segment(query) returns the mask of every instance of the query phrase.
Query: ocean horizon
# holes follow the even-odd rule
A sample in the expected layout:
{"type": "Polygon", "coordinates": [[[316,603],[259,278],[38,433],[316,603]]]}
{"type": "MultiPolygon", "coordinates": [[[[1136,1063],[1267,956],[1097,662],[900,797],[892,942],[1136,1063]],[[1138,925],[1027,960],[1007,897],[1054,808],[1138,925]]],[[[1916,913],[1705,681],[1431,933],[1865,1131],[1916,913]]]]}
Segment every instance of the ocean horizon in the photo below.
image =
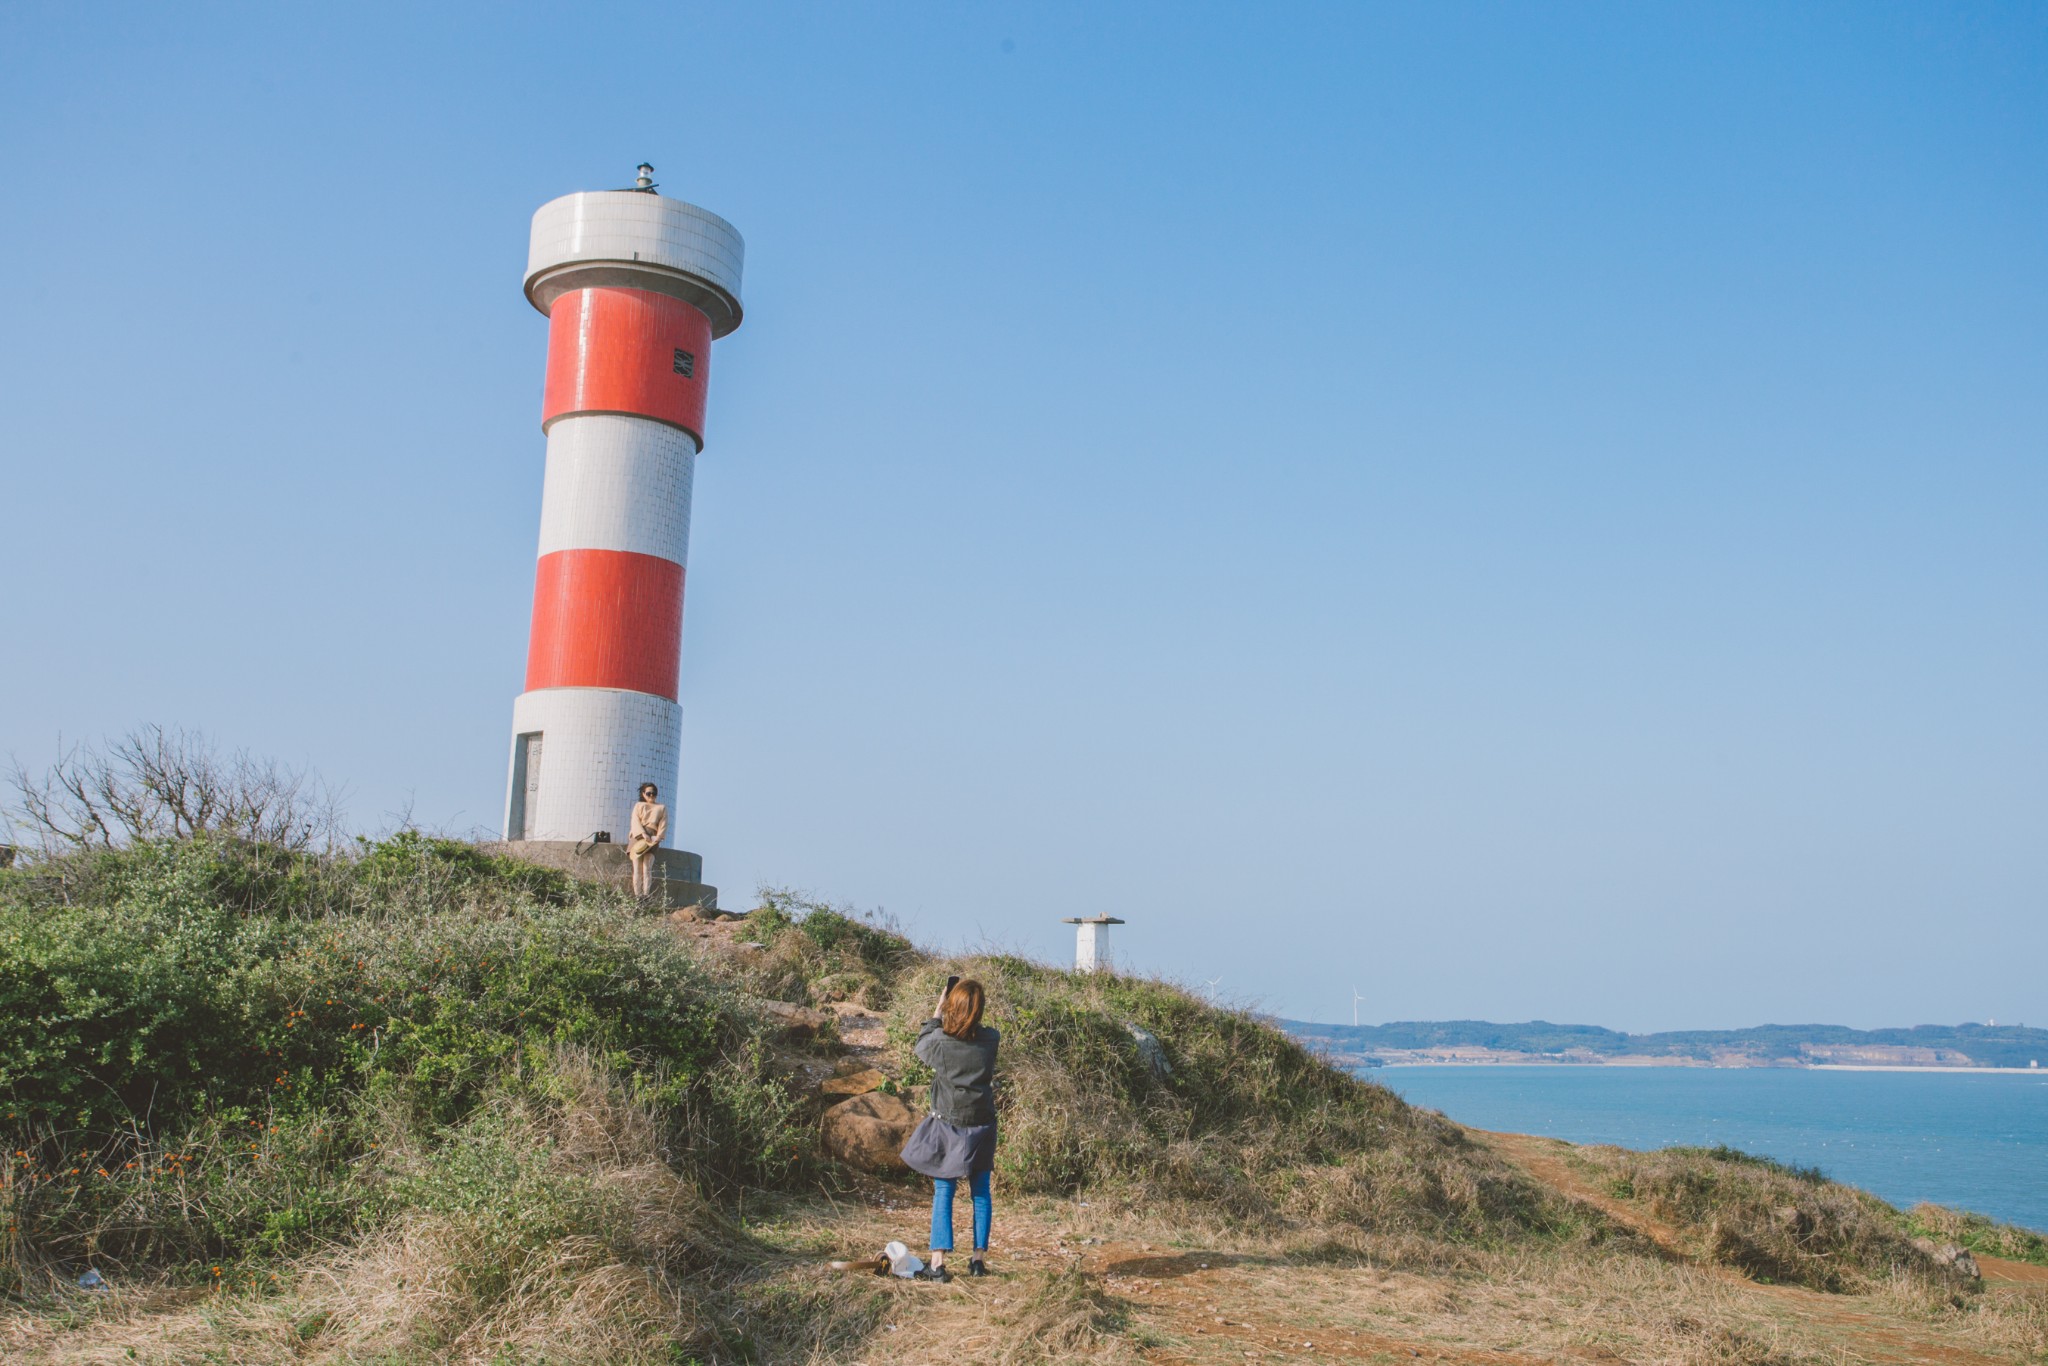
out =
{"type": "Polygon", "coordinates": [[[1965,1209],[2039,1231],[2048,1231],[2048,1074],[2026,1070],[1643,1067],[1528,1065],[1417,1064],[1357,1069],[1357,1074],[1469,1127],[1640,1149],[1723,1145],[1799,1167],[1811,1167],[1902,1207],[1923,1201],[1965,1209]]]}

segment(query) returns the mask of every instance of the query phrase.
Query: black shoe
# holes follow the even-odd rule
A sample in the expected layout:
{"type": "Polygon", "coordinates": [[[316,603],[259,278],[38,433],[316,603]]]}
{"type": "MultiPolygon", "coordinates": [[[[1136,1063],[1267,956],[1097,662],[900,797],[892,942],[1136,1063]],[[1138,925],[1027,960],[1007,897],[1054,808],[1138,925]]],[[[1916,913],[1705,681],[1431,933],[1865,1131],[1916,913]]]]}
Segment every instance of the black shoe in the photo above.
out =
{"type": "Polygon", "coordinates": [[[972,1277],[985,1277],[988,1273],[985,1263],[981,1257],[974,1257],[969,1260],[968,1274],[972,1277]]]}
{"type": "Polygon", "coordinates": [[[915,1279],[931,1281],[943,1284],[951,1282],[953,1278],[949,1270],[943,1266],[925,1268],[913,1274],[915,1279]]]}

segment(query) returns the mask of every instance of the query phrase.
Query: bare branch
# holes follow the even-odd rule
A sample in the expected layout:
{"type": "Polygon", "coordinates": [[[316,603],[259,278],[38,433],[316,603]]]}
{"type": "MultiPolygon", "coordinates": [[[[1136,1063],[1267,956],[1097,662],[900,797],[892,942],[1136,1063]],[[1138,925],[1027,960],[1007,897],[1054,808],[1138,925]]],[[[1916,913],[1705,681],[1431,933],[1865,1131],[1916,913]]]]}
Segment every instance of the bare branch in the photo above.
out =
{"type": "Polygon", "coordinates": [[[15,758],[9,776],[17,798],[7,814],[37,837],[45,853],[120,845],[139,840],[185,839],[204,834],[221,834],[295,850],[332,846],[341,833],[340,796],[315,774],[238,752],[224,759],[202,734],[150,725],[101,747],[86,745],[61,748],[57,761],[41,776],[33,775],[15,758]]]}

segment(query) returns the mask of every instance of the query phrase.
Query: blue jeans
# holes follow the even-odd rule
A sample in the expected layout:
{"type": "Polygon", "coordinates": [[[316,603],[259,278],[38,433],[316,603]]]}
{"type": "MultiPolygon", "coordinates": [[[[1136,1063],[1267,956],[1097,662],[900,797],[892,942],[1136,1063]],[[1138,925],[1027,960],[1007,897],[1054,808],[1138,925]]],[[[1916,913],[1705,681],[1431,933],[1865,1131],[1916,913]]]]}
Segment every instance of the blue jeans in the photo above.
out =
{"type": "MultiPolygon", "coordinates": [[[[957,1179],[934,1177],[931,1247],[934,1251],[953,1251],[953,1208],[957,1179]]],[[[989,1171],[970,1173],[968,1179],[973,1212],[974,1248],[978,1252],[987,1250],[992,1218],[992,1203],[989,1171]]]]}

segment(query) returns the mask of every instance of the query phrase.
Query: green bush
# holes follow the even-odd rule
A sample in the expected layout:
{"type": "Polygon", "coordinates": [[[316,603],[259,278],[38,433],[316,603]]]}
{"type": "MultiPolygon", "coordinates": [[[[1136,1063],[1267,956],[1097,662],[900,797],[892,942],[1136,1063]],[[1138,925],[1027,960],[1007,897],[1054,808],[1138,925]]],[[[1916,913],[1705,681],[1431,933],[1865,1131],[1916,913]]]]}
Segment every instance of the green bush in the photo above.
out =
{"type": "MultiPolygon", "coordinates": [[[[357,866],[374,910],[312,918],[287,894],[288,914],[267,914],[219,898],[223,869],[246,873],[243,859],[203,841],[137,847],[110,903],[64,906],[0,902],[0,1097],[17,1123],[68,1126],[89,1134],[131,1130],[139,1119],[230,1107],[289,1109],[381,1071],[404,1076],[437,1121],[460,1114],[502,1065],[538,1042],[590,1044],[662,1101],[673,1102],[745,1032],[730,1003],[663,927],[622,913],[604,894],[534,900],[523,876],[487,885],[466,846],[409,840],[373,848],[357,866]],[[393,887],[393,854],[440,863],[441,878],[406,872],[407,883],[432,889],[399,913],[378,895],[393,887]]],[[[290,866],[275,870],[280,884],[297,880],[290,866]]]]}
{"type": "Polygon", "coordinates": [[[537,1061],[565,1046],[584,1050],[662,1118],[704,1182],[780,1180],[804,1159],[800,1104],[772,1074],[754,1019],[661,922],[639,917],[616,895],[455,843],[404,835],[342,857],[277,852],[208,837],[77,856],[0,878],[0,1134],[7,1138],[0,1197],[17,1235],[8,1273],[17,1283],[40,1258],[85,1256],[152,1261],[232,1258],[357,1225],[369,1207],[348,1163],[388,1139],[392,1115],[424,1134],[461,1123],[504,1078],[544,1073],[537,1061]]]}
{"type": "Polygon", "coordinates": [[[813,901],[787,889],[761,888],[759,906],[747,915],[746,934],[768,950],[746,968],[741,978],[749,989],[771,998],[821,1004],[836,1000],[854,1000],[877,1010],[889,1005],[897,975],[925,957],[889,925],[850,909],[813,901]]]}
{"type": "MultiPolygon", "coordinates": [[[[265,1093],[249,1002],[257,992],[253,977],[303,938],[307,927],[291,918],[251,915],[219,893],[231,870],[205,845],[169,844],[139,848],[103,880],[105,899],[74,905],[38,905],[33,894],[0,901],[0,1101],[11,1125],[102,1134],[129,1128],[141,1117],[182,1113],[208,1099],[227,1106],[260,1100],[265,1093]]],[[[34,884],[18,877],[0,885],[0,893],[34,892],[34,884]]]]}

